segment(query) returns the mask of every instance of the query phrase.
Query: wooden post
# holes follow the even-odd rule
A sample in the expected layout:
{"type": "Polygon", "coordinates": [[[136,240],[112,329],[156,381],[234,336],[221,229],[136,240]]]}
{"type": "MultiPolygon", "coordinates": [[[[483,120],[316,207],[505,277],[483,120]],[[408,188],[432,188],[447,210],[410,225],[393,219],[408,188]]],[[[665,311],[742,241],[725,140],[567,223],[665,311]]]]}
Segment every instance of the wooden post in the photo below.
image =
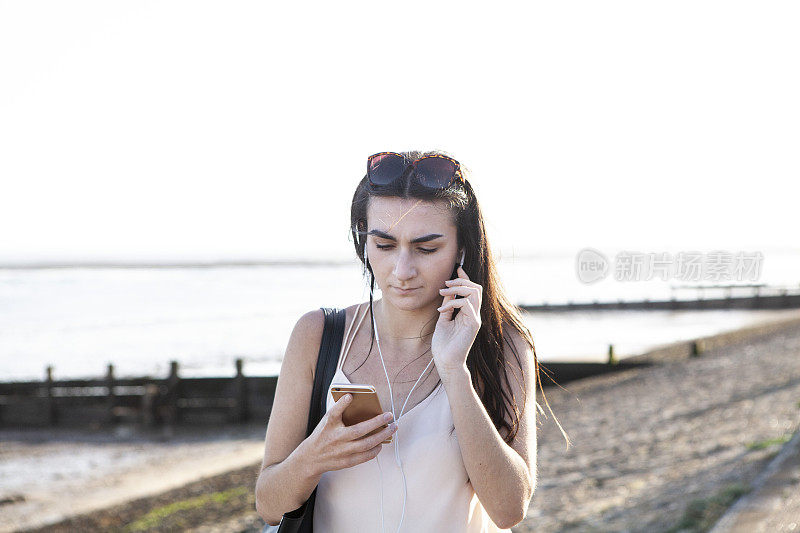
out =
{"type": "Polygon", "coordinates": [[[702,353],[702,349],[698,341],[692,341],[691,345],[691,349],[690,356],[693,357],[697,357],[702,353]]]}
{"type": "Polygon", "coordinates": [[[236,375],[234,379],[235,403],[233,416],[232,417],[234,422],[242,423],[247,421],[248,417],[247,394],[246,379],[243,373],[243,361],[240,357],[235,360],[236,370],[236,375]]]}
{"type": "Polygon", "coordinates": [[[609,344],[608,351],[608,364],[610,365],[614,365],[618,362],[614,354],[613,344],[609,344]]]}
{"type": "Polygon", "coordinates": [[[114,364],[108,364],[106,377],[107,397],[107,406],[106,423],[112,425],[116,422],[115,409],[116,404],[115,391],[114,364]]]}
{"type": "Polygon", "coordinates": [[[178,375],[178,368],[179,366],[177,361],[170,361],[170,373],[166,385],[167,388],[165,396],[165,424],[170,428],[179,422],[178,400],[180,379],[178,375]]]}
{"type": "Polygon", "coordinates": [[[142,396],[141,413],[141,421],[145,427],[151,427],[156,425],[156,406],[159,388],[156,384],[149,383],[145,385],[144,395],[142,396]]]}
{"type": "Polygon", "coordinates": [[[57,415],[54,397],[53,396],[53,366],[49,365],[46,368],[46,421],[47,425],[57,425],[57,415]]]}

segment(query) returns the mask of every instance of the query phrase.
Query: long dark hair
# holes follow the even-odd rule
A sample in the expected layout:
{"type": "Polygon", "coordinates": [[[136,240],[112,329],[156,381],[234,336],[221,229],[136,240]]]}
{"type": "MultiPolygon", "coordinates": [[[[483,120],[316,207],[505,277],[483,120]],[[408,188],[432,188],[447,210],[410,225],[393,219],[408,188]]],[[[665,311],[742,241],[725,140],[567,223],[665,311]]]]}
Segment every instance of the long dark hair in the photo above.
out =
{"type": "MultiPolygon", "coordinates": [[[[514,355],[521,375],[523,373],[519,355],[509,338],[504,335],[503,327],[512,327],[532,349],[537,382],[544,395],[539,376],[539,365],[531,332],[522,319],[520,309],[508,300],[503,289],[487,237],[482,213],[473,189],[468,180],[458,181],[445,190],[433,190],[422,187],[411,178],[412,172],[407,172],[390,186],[372,187],[366,175],[358,184],[352,200],[350,228],[357,256],[361,260],[364,275],[369,277],[371,319],[374,321],[373,307],[374,275],[364,252],[367,240],[367,214],[370,198],[378,196],[434,201],[444,200],[454,214],[457,231],[457,249],[465,249],[464,269],[470,279],[482,286],[481,327],[467,357],[466,363],[472,377],[472,383],[497,430],[505,429],[509,433],[503,440],[510,444],[517,432],[521,415],[516,397],[509,398],[501,380],[509,383],[505,358],[504,342],[514,355]],[[503,414],[508,412],[512,421],[510,426],[503,414]],[[484,385],[481,389],[478,376],[484,385]]],[[[423,152],[418,151],[400,152],[408,162],[427,155],[450,155],[439,150],[423,152]]],[[[467,169],[462,164],[461,173],[466,178],[467,169]]],[[[559,427],[569,443],[569,438],[556,420],[559,427]]],[[[538,411],[544,411],[536,401],[538,424],[538,411]]],[[[526,383],[521,377],[519,383],[526,383]]],[[[375,339],[372,331],[372,344],[375,339]]]]}

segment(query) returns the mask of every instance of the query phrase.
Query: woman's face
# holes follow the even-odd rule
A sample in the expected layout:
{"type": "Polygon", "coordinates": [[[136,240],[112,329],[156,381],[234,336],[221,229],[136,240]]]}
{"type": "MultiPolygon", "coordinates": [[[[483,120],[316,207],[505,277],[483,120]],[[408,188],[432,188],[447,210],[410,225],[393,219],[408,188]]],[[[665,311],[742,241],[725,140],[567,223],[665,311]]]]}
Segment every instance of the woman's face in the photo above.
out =
{"type": "Polygon", "coordinates": [[[442,297],[438,291],[446,286],[444,281],[451,278],[458,255],[456,238],[457,230],[450,211],[445,202],[387,197],[371,197],[367,213],[367,256],[383,298],[399,308],[412,309],[433,305],[440,305],[442,297]],[[413,289],[405,292],[399,289],[413,289]]]}

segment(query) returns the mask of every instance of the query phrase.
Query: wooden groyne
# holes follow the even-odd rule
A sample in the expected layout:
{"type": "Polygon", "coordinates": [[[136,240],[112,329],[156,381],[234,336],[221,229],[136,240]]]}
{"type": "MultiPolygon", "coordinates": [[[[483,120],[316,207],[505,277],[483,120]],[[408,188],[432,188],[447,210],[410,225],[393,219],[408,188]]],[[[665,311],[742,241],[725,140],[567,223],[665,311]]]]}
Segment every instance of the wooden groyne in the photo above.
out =
{"type": "Polygon", "coordinates": [[[247,377],[242,374],[242,359],[236,359],[236,376],[231,377],[187,378],[178,376],[178,362],[171,362],[169,375],[162,379],[149,377],[115,378],[113,365],[108,365],[105,377],[97,379],[79,379],[54,380],[52,366],[47,367],[44,381],[12,382],[0,383],[0,427],[25,426],[111,426],[122,423],[133,423],[148,426],[240,423],[255,420],[266,420],[270,411],[278,377],[247,377]]]}
{"type": "Polygon", "coordinates": [[[728,294],[724,296],[709,298],[702,297],[689,299],[678,299],[674,297],[667,300],[651,300],[647,299],[632,301],[621,300],[602,302],[596,300],[591,302],[544,303],[535,305],[521,304],[519,308],[531,312],[550,312],[608,310],[712,310],[735,309],[783,309],[800,308],[800,289],[780,288],[775,288],[756,286],[753,294],[741,296],[733,296],[729,293],[732,286],[713,286],[705,289],[724,289],[728,294]]]}
{"type": "MultiPolygon", "coordinates": [[[[232,377],[185,378],[179,376],[178,362],[171,362],[169,375],[162,379],[150,377],[115,378],[113,365],[108,365],[105,376],[97,379],[54,379],[52,366],[47,367],[44,380],[38,381],[0,383],[0,427],[111,427],[121,424],[148,426],[189,425],[193,426],[247,423],[268,423],[277,383],[277,376],[244,376],[242,359],[236,359],[236,374],[232,377]]],[[[676,342],[657,347],[643,354],[617,359],[613,345],[609,345],[604,362],[540,362],[541,386],[564,385],[575,380],[652,365],[682,361],[701,356],[704,352],[778,333],[786,329],[800,327],[800,312],[797,316],[774,320],[691,340],[676,342]]]]}
{"type": "MultiPolygon", "coordinates": [[[[115,378],[113,365],[108,365],[105,378],[54,380],[52,366],[47,367],[44,381],[12,382],[0,383],[0,427],[46,427],[51,426],[100,428],[126,424],[140,425],[145,427],[182,425],[218,425],[268,421],[272,407],[278,376],[247,377],[243,373],[242,359],[236,359],[236,376],[192,378],[179,377],[177,361],[171,362],[169,375],[162,379],[150,377],[115,378]]],[[[650,364],[646,362],[617,361],[610,357],[608,363],[569,363],[557,362],[542,364],[541,373],[542,386],[552,386],[554,380],[560,385],[573,380],[650,364]]]]}

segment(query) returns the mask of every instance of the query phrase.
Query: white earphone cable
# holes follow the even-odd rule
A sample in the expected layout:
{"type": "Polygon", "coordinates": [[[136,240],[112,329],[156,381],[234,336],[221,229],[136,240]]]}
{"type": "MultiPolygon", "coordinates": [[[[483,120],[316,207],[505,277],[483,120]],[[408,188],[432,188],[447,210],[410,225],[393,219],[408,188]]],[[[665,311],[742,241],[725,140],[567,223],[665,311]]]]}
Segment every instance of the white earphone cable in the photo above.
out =
{"type": "MultiPolygon", "coordinates": [[[[418,383],[433,362],[433,357],[418,378],[408,395],[401,409],[400,415],[396,417],[394,406],[391,384],[380,347],[379,336],[376,322],[373,319],[373,323],[379,355],[383,366],[388,385],[391,404],[394,421],[397,424],[402,416],[405,406],[418,383]]],[[[402,468],[402,462],[399,455],[399,426],[394,436],[395,452],[395,459],[396,463],[400,469],[403,480],[403,505],[401,519],[398,525],[397,532],[399,532],[404,519],[407,496],[407,483],[404,472],[402,468]]],[[[382,471],[376,455],[376,462],[378,462],[378,467],[381,474],[381,507],[382,531],[385,531],[383,511],[383,494],[382,471]]]]}
{"type": "Polygon", "coordinates": [[[375,459],[377,465],[378,465],[380,480],[381,496],[380,501],[381,517],[382,533],[385,532],[384,518],[383,503],[383,493],[382,470],[377,455],[375,459]]]}
{"type": "MultiPolygon", "coordinates": [[[[432,358],[413,386],[401,408],[400,415],[396,417],[393,400],[393,394],[390,381],[380,347],[379,335],[376,322],[373,317],[373,325],[375,333],[376,343],[388,385],[394,423],[397,424],[411,395],[422,377],[434,361],[432,358]]],[[[402,466],[402,462],[399,455],[399,426],[394,436],[395,452],[395,461],[400,469],[403,480],[403,506],[401,515],[401,519],[398,525],[397,533],[399,533],[401,527],[404,519],[407,496],[407,481],[402,466]]],[[[381,495],[380,499],[381,519],[382,533],[385,533],[385,529],[383,503],[383,493],[382,470],[380,464],[379,457],[376,455],[375,460],[379,470],[381,495]]],[[[459,266],[463,268],[465,252],[462,250],[459,263],[459,266]]],[[[367,250],[365,245],[364,252],[365,264],[367,260],[367,250]]],[[[361,322],[360,320],[356,330],[360,327],[361,322]]]]}

